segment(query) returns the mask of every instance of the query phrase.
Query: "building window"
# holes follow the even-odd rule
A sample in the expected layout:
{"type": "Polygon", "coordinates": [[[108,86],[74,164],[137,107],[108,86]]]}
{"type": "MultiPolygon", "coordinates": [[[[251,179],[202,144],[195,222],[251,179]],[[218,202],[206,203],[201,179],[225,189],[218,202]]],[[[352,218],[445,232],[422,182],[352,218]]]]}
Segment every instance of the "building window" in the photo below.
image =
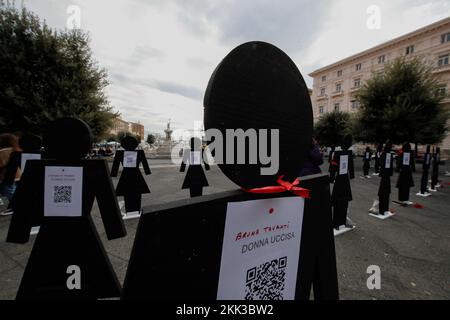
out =
{"type": "Polygon", "coordinates": [[[353,111],[357,110],[357,109],[359,106],[359,102],[356,100],[352,100],[351,103],[351,108],[353,111]]]}
{"type": "Polygon", "coordinates": [[[321,80],[323,81],[321,82],[325,82],[326,80],[326,76],[322,76],[321,80]]]}
{"type": "Polygon", "coordinates": [[[449,63],[449,54],[444,54],[446,55],[439,56],[438,59],[438,65],[439,67],[448,65],[449,63]]]}
{"type": "Polygon", "coordinates": [[[357,63],[359,64],[356,64],[356,71],[360,71],[362,67],[361,63],[357,63]]]}
{"type": "Polygon", "coordinates": [[[450,42],[450,33],[445,33],[447,34],[442,34],[441,37],[441,43],[443,43],[450,42]]]}
{"type": "Polygon", "coordinates": [[[339,111],[340,104],[339,103],[335,103],[334,105],[334,109],[335,111],[339,111]]]}
{"type": "Polygon", "coordinates": [[[341,77],[342,75],[342,70],[338,70],[340,71],[337,71],[337,77],[341,77]]]}
{"type": "Polygon", "coordinates": [[[412,46],[408,46],[406,49],[406,55],[411,54],[413,54],[415,49],[414,45],[410,45],[412,46]]]}
{"type": "Polygon", "coordinates": [[[361,85],[361,80],[360,78],[356,78],[355,80],[354,78],[354,88],[359,88],[361,85]]]}
{"type": "Polygon", "coordinates": [[[323,114],[324,112],[324,106],[319,106],[319,114],[323,114]]]}
{"type": "Polygon", "coordinates": [[[320,88],[320,96],[324,96],[325,94],[325,87],[321,87],[323,88],[320,88]]]}
{"type": "Polygon", "coordinates": [[[437,95],[441,97],[445,97],[447,94],[447,90],[446,86],[442,86],[438,88],[437,91],[437,95]]]}
{"type": "Polygon", "coordinates": [[[378,57],[378,64],[381,64],[385,62],[385,55],[382,55],[378,57]]]}
{"type": "Polygon", "coordinates": [[[337,83],[336,86],[336,92],[341,92],[341,83],[337,83]]]}

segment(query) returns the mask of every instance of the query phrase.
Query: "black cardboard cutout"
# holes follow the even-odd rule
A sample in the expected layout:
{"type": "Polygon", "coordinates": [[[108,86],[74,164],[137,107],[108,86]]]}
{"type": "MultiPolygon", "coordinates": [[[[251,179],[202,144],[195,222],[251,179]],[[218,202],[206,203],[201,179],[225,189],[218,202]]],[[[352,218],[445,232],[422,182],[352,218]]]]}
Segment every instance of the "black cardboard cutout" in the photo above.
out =
{"type": "Polygon", "coordinates": [[[183,153],[183,159],[180,168],[180,172],[184,172],[186,168],[186,165],[189,161],[190,153],[194,151],[199,151],[201,156],[201,162],[200,164],[189,164],[187,172],[184,180],[182,185],[182,189],[190,189],[190,196],[193,197],[201,196],[203,192],[203,187],[209,186],[209,185],[204,172],[201,163],[204,163],[206,171],[211,169],[208,163],[203,161],[204,157],[204,150],[201,143],[201,140],[197,138],[191,138],[190,143],[190,149],[185,149],[183,153]]]}
{"type": "Polygon", "coordinates": [[[108,240],[125,236],[126,233],[114,191],[106,160],[85,160],[81,159],[89,149],[91,136],[89,127],[81,120],[64,118],[50,124],[44,139],[44,143],[52,154],[61,159],[55,160],[34,160],[27,163],[23,177],[16,191],[14,212],[8,233],[7,242],[28,243],[31,227],[35,225],[41,225],[22,278],[16,299],[36,300],[47,299],[93,299],[119,296],[121,291],[120,285],[99,237],[90,213],[96,198],[108,240]],[[73,217],[62,217],[44,216],[45,172],[47,167],[61,167],[79,167],[83,168],[82,183],[81,216],[73,217]],[[70,290],[67,285],[70,274],[67,273],[70,266],[78,266],[80,270],[81,288],[70,290]],[[65,153],[66,144],[56,144],[64,140],[54,136],[62,135],[60,129],[66,126],[71,130],[67,140],[72,143],[70,152],[65,153]],[[78,135],[81,140],[75,140],[78,135]]]}
{"type": "MultiPolygon", "coordinates": [[[[227,177],[241,187],[247,188],[275,185],[278,178],[281,174],[285,174],[285,179],[292,181],[301,169],[311,143],[313,125],[312,108],[309,93],[303,78],[295,64],[285,53],[278,48],[268,43],[255,41],[242,44],[230,52],[216,68],[209,81],[204,100],[204,124],[206,130],[212,128],[219,129],[224,137],[224,146],[226,142],[225,129],[279,129],[280,137],[280,164],[278,172],[272,176],[260,174],[261,165],[258,157],[258,164],[248,164],[248,158],[245,164],[219,164],[219,167],[227,177]]],[[[224,159],[227,153],[224,149],[224,159]]]]}

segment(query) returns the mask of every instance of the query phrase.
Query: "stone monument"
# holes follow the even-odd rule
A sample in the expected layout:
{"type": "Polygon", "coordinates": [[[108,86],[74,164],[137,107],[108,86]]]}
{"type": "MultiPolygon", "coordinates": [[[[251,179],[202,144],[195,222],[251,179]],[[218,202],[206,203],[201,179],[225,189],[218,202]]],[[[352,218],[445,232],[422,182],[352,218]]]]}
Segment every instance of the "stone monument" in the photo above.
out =
{"type": "Polygon", "coordinates": [[[170,127],[170,118],[168,124],[167,122],[167,127],[164,131],[166,136],[162,144],[158,147],[157,152],[157,158],[162,159],[169,159],[171,158],[171,154],[172,148],[174,145],[171,135],[173,131],[170,127]]]}

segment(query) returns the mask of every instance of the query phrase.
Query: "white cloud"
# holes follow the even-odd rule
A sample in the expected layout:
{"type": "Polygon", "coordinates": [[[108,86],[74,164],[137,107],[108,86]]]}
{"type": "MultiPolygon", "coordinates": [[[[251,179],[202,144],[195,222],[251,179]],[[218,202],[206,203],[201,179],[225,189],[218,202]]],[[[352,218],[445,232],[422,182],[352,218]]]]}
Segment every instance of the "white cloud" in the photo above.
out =
{"type": "Polygon", "coordinates": [[[337,1],[289,0],[226,0],[218,1],[188,0],[119,0],[115,1],[99,0],[34,0],[25,2],[26,6],[43,18],[53,27],[64,28],[68,17],[66,10],[71,3],[81,7],[81,27],[89,32],[94,55],[102,67],[107,69],[111,83],[107,90],[112,105],[122,113],[124,119],[143,123],[148,131],[162,131],[170,117],[174,127],[191,129],[194,121],[202,121],[203,101],[202,96],[212,72],[227,53],[240,43],[252,40],[261,40],[273,43],[288,53],[298,66],[310,87],[313,81],[306,75],[311,71],[433,22],[450,15],[450,2],[443,0],[434,1],[410,0],[341,0],[337,1]],[[381,10],[381,30],[369,30],[366,26],[367,15],[366,10],[369,5],[378,5],[381,10]]]}

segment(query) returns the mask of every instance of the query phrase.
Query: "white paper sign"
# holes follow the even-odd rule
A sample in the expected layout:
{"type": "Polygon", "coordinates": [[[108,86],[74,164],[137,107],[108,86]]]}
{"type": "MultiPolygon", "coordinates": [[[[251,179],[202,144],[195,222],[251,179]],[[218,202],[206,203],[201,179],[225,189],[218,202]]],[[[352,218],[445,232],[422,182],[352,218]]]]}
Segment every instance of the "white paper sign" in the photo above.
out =
{"type": "Polygon", "coordinates": [[[403,165],[410,165],[410,153],[406,152],[404,153],[403,154],[403,165]]]}
{"type": "Polygon", "coordinates": [[[340,166],[339,171],[339,175],[343,175],[348,173],[348,155],[341,155],[339,160],[340,166]]]}
{"type": "Polygon", "coordinates": [[[126,168],[134,168],[136,167],[137,159],[137,152],[135,151],[126,151],[124,152],[123,167],[126,168]]]}
{"type": "Polygon", "coordinates": [[[380,158],[381,158],[381,154],[383,154],[381,152],[377,152],[377,157],[380,158]]]}
{"type": "Polygon", "coordinates": [[[294,300],[295,294],[299,257],[304,205],[304,199],[299,197],[290,197],[286,198],[280,198],[228,203],[224,235],[217,299],[222,300],[242,300],[251,298],[256,300],[269,299],[294,300]]]}
{"type": "Polygon", "coordinates": [[[386,153],[386,157],[385,166],[386,169],[390,169],[391,167],[391,161],[392,155],[390,153],[386,153]]]}
{"type": "Polygon", "coordinates": [[[21,156],[21,167],[20,167],[22,172],[24,172],[25,168],[25,167],[27,160],[40,160],[41,158],[41,154],[34,154],[26,153],[22,153],[21,156]]]}
{"type": "Polygon", "coordinates": [[[201,163],[201,152],[199,151],[191,151],[190,154],[190,164],[193,165],[200,165],[201,163]]]}
{"type": "Polygon", "coordinates": [[[366,160],[370,160],[370,153],[368,152],[366,152],[365,156],[366,160]]]}
{"type": "Polygon", "coordinates": [[[82,215],[82,196],[83,174],[83,167],[51,167],[49,166],[45,168],[44,204],[44,216],[51,217],[78,217],[82,215]]]}

